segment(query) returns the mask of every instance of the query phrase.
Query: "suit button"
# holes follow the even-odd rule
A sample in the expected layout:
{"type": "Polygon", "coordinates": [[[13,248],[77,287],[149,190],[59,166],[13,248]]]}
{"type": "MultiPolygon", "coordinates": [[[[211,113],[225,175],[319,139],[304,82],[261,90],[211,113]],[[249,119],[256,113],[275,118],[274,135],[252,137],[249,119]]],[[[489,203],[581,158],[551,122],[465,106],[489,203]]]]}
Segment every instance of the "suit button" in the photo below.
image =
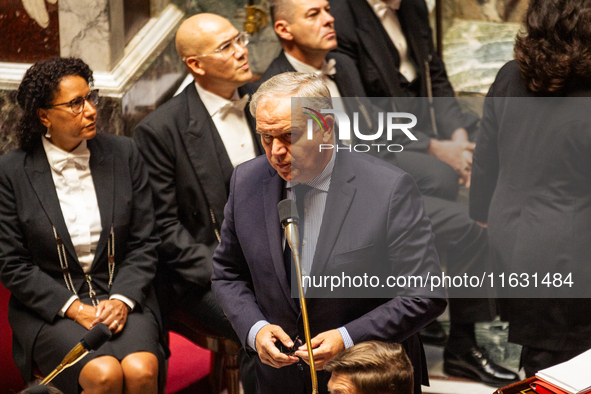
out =
{"type": "Polygon", "coordinates": [[[303,367],[300,361],[297,365],[298,365],[299,370],[303,371],[303,367]]]}
{"type": "Polygon", "coordinates": [[[191,216],[195,219],[199,218],[198,217],[198,213],[195,211],[194,210],[191,214],[191,216]]]}

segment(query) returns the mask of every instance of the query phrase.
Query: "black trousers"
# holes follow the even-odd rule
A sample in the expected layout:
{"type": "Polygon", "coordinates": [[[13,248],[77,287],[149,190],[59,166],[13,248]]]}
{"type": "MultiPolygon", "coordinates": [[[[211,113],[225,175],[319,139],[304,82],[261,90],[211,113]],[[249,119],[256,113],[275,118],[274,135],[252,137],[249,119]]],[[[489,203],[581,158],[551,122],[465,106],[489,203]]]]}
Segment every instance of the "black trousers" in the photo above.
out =
{"type": "MultiPolygon", "coordinates": [[[[404,151],[396,155],[399,167],[413,176],[423,196],[426,213],[432,223],[433,231],[435,235],[435,245],[440,256],[444,256],[447,264],[446,275],[451,276],[461,276],[465,273],[480,276],[486,271],[490,272],[488,261],[488,242],[487,231],[469,217],[468,206],[455,201],[459,192],[458,176],[451,166],[434,157],[422,152],[404,151]]],[[[466,298],[466,294],[450,288],[448,293],[449,301],[450,321],[457,324],[472,323],[493,320],[497,313],[495,301],[487,296],[485,292],[478,293],[478,298],[466,298]]]]}

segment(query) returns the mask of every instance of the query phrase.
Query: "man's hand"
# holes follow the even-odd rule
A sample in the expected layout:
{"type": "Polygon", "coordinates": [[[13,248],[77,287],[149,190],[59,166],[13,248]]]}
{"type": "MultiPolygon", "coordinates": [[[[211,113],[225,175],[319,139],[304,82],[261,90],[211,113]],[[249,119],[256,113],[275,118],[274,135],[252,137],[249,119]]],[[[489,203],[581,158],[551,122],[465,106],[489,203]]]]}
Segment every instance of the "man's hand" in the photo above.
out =
{"type": "Polygon", "coordinates": [[[97,307],[95,318],[92,323],[91,328],[101,322],[108,326],[108,327],[114,335],[122,331],[125,325],[129,308],[123,301],[116,299],[108,300],[101,301],[97,307]]]}
{"type": "Polygon", "coordinates": [[[93,306],[89,305],[83,304],[79,301],[74,301],[70,306],[66,312],[65,316],[75,321],[82,326],[88,330],[92,329],[92,323],[96,317],[96,310],[93,306]],[[84,307],[80,310],[80,306],[84,307]]]}
{"type": "Polygon", "coordinates": [[[280,352],[274,343],[278,340],[282,342],[287,347],[293,347],[293,342],[288,335],[284,332],[282,328],[276,325],[269,324],[262,327],[258,332],[255,339],[256,350],[262,362],[275,368],[279,368],[293,364],[299,361],[298,357],[288,356],[280,352]]]}
{"type": "Polygon", "coordinates": [[[448,164],[457,172],[460,177],[460,181],[469,189],[470,183],[472,160],[472,153],[476,145],[469,141],[467,133],[465,129],[461,128],[454,131],[450,140],[441,140],[432,139],[429,147],[427,153],[443,161],[448,164]]]}
{"type": "MultiPolygon", "coordinates": [[[[333,358],[337,354],[345,349],[342,337],[338,330],[334,329],[319,334],[315,337],[311,339],[311,343],[313,350],[313,356],[316,370],[323,370],[325,364],[333,358]]],[[[306,345],[304,343],[298,350],[295,355],[301,358],[309,365],[309,357],[306,345]]]]}

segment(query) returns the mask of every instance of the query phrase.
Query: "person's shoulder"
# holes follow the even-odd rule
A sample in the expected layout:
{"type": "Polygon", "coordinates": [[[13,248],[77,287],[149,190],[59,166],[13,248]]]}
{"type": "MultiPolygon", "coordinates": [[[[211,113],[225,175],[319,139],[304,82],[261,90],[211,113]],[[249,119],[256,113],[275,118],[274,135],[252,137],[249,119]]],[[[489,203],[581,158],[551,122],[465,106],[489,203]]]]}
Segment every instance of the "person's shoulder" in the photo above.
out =
{"type": "Polygon", "coordinates": [[[250,182],[255,182],[262,179],[267,178],[274,170],[269,163],[267,158],[264,154],[255,158],[245,162],[237,166],[235,170],[234,176],[239,180],[247,179],[250,182]]]}
{"type": "Polygon", "coordinates": [[[508,80],[521,79],[521,75],[520,70],[518,64],[515,60],[511,60],[502,66],[500,70],[498,71],[496,79],[499,80],[508,80]]]}
{"type": "Polygon", "coordinates": [[[519,96],[530,95],[524,84],[518,64],[515,60],[512,60],[502,66],[489,90],[488,96],[496,97],[515,96],[519,96]]]}
{"type": "Polygon", "coordinates": [[[0,156],[0,171],[5,174],[14,173],[20,169],[24,168],[25,159],[28,153],[20,148],[17,148],[6,153],[0,156]]]}
{"type": "Polygon", "coordinates": [[[278,55],[270,64],[262,75],[257,81],[252,84],[253,93],[265,82],[275,76],[282,73],[287,72],[294,71],[293,67],[290,66],[288,61],[284,54],[283,49],[278,55]]]}
{"type": "MultiPolygon", "coordinates": [[[[189,117],[189,110],[188,106],[189,96],[192,91],[196,90],[194,84],[189,84],[182,92],[167,101],[154,110],[143,119],[138,125],[147,125],[156,126],[168,123],[175,123],[181,120],[189,117]]],[[[194,92],[196,96],[198,94],[194,92]]]]}
{"type": "Polygon", "coordinates": [[[96,135],[93,139],[88,141],[89,147],[90,149],[94,144],[103,154],[111,155],[118,158],[127,158],[133,156],[137,150],[136,144],[132,138],[125,136],[103,133],[96,135]]]}

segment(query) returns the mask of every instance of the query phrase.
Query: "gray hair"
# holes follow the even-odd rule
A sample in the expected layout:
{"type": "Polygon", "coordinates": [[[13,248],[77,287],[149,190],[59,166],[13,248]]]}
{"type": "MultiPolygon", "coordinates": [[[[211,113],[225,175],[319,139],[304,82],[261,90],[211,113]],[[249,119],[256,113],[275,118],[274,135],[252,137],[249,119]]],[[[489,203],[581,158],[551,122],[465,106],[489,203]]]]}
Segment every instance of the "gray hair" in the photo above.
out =
{"type": "Polygon", "coordinates": [[[250,112],[256,118],[256,110],[259,103],[262,99],[275,99],[287,97],[302,98],[301,102],[302,106],[310,107],[318,111],[322,109],[333,109],[331,94],[329,90],[320,77],[315,74],[292,72],[287,72],[279,74],[264,82],[253,95],[250,104],[250,112]]]}

